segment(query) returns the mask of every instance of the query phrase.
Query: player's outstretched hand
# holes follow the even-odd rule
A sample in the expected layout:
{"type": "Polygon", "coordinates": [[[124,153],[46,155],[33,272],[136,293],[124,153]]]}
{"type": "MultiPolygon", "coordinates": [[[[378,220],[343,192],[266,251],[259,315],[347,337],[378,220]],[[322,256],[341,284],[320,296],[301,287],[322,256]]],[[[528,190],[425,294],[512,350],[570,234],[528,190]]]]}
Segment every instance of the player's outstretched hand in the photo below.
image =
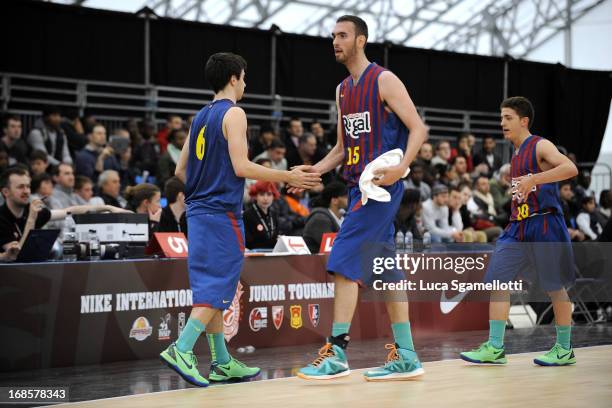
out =
{"type": "Polygon", "coordinates": [[[297,188],[305,190],[313,188],[321,182],[321,174],[316,172],[307,172],[303,170],[308,170],[312,171],[311,166],[298,166],[289,171],[288,185],[291,187],[297,188]],[[304,169],[304,167],[310,167],[310,169],[304,169]]]}
{"type": "Polygon", "coordinates": [[[396,182],[401,179],[404,172],[400,166],[393,166],[389,167],[378,169],[374,171],[374,175],[373,184],[380,186],[388,186],[392,185],[396,182]]]}

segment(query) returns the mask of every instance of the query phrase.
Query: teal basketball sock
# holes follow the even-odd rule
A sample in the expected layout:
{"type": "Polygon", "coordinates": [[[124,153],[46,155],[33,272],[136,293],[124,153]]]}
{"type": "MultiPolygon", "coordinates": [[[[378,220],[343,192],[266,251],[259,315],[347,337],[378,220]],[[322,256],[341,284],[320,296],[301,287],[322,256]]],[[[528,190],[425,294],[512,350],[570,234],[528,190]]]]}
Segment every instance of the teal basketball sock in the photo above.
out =
{"type": "Polygon", "coordinates": [[[212,360],[217,362],[222,365],[227,364],[230,360],[230,356],[227,350],[225,341],[223,333],[211,333],[206,335],[207,337],[211,353],[212,360]]]}
{"type": "Polygon", "coordinates": [[[205,332],[205,325],[198,320],[193,318],[189,318],[176,344],[177,349],[181,352],[185,353],[193,350],[195,344],[201,333],[205,332]]]}
{"type": "Polygon", "coordinates": [[[569,350],[571,347],[571,343],[570,339],[571,335],[571,326],[556,326],[556,333],[557,337],[556,342],[561,345],[564,349],[569,350]]]}
{"type": "Polygon", "coordinates": [[[504,336],[506,324],[506,321],[500,320],[490,320],[489,323],[490,325],[489,342],[493,347],[498,348],[503,348],[504,344],[504,336]]]}
{"type": "Polygon", "coordinates": [[[346,323],[338,323],[334,322],[332,326],[332,337],[336,337],[343,334],[348,334],[349,332],[350,326],[350,322],[346,323]]]}
{"type": "Polygon", "coordinates": [[[400,348],[414,351],[414,347],[411,332],[411,326],[409,321],[406,322],[394,323],[391,325],[395,341],[400,348]]]}

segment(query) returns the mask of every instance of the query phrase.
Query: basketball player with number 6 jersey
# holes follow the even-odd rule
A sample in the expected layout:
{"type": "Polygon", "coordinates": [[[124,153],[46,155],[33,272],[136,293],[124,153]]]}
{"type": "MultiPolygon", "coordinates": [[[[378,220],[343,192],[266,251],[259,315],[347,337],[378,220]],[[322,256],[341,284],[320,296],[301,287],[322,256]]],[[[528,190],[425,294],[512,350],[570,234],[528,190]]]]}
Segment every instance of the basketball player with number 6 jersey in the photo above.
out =
{"type": "Polygon", "coordinates": [[[205,75],[215,94],[213,101],[200,110],[193,120],[189,134],[181,152],[175,173],[185,184],[185,198],[189,233],[188,272],[193,298],[193,308],[188,321],[178,339],[159,355],[161,360],[191,384],[202,387],[208,386],[208,380],[199,373],[193,349],[199,335],[206,331],[212,359],[209,381],[243,380],[258,375],[260,371],[258,367],[249,367],[235,359],[228,353],[224,339],[222,313],[231,305],[237,287],[244,258],[244,230],[242,213],[245,178],[275,182],[284,182],[292,186],[308,189],[318,185],[321,179],[317,172],[307,173],[299,169],[284,171],[269,169],[249,161],[248,157],[246,113],[235,103],[244,96],[246,63],[242,57],[229,53],[216,53],[209,58],[205,67],[205,75]]]}
{"type": "MultiPolygon", "coordinates": [[[[501,103],[501,125],[504,135],[514,146],[515,150],[511,163],[511,190],[512,194],[510,222],[498,240],[485,276],[485,282],[510,282],[521,277],[536,284],[550,295],[553,305],[556,327],[556,342],[550,351],[534,359],[534,363],[543,366],[565,366],[576,362],[570,339],[572,307],[565,288],[573,284],[575,280],[574,259],[569,235],[563,216],[557,182],[574,177],[578,172],[574,163],[558,151],[554,144],[540,136],[532,135],[530,130],[534,117],[534,110],[529,100],[523,97],[510,97],[501,103]]],[[[508,291],[493,291],[489,308],[490,326],[489,340],[473,350],[459,354],[464,361],[481,364],[506,364],[506,360],[503,340],[510,307],[510,296],[508,291]]]]}

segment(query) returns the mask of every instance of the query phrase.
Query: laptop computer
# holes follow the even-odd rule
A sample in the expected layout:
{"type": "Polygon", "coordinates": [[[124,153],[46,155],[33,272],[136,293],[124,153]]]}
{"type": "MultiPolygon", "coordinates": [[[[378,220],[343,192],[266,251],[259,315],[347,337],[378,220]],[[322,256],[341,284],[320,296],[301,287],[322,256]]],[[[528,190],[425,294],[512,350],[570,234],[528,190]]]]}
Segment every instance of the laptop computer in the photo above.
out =
{"type": "Polygon", "coordinates": [[[17,257],[16,262],[42,262],[48,260],[53,246],[60,232],[60,229],[35,229],[30,231],[17,257]]]}

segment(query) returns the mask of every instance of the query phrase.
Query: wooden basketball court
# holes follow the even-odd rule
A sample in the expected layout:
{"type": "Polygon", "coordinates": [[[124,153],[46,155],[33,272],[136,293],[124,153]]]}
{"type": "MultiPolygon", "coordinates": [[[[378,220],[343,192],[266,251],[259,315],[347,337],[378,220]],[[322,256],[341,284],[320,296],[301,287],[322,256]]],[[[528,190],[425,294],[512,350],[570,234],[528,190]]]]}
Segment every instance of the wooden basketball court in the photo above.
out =
{"type": "Polygon", "coordinates": [[[540,367],[533,364],[532,359],[541,353],[510,354],[507,366],[483,366],[471,365],[460,360],[447,360],[424,363],[426,374],[418,380],[374,383],[364,381],[361,373],[365,370],[353,370],[351,375],[342,379],[329,381],[307,381],[294,377],[237,384],[219,385],[203,389],[195,388],[106,399],[65,405],[80,407],[141,407],[145,408],[162,407],[264,407],[268,408],[305,407],[385,408],[390,407],[443,407],[447,408],[468,407],[568,407],[585,406],[591,408],[612,406],[612,345],[575,348],[578,363],[574,366],[564,367],[540,367]]]}

